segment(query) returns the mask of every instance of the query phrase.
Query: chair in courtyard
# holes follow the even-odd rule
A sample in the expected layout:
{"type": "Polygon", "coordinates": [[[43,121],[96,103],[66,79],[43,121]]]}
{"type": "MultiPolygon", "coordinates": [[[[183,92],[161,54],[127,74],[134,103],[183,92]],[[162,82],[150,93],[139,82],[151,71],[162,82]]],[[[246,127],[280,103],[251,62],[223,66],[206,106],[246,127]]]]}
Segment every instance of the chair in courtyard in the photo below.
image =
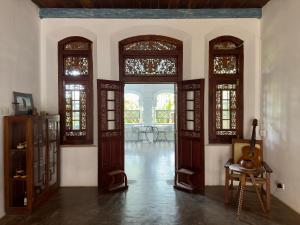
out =
{"type": "Polygon", "coordinates": [[[153,126],[153,132],[154,138],[154,142],[164,141],[168,141],[167,134],[167,132],[165,128],[161,127],[153,126]]]}

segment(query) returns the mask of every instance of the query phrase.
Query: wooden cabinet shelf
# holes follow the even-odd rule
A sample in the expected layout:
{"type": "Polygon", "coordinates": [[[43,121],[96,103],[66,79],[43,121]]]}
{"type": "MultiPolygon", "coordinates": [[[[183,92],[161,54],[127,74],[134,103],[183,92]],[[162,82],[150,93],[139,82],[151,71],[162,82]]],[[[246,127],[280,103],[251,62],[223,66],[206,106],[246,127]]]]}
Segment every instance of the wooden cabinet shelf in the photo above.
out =
{"type": "Polygon", "coordinates": [[[24,153],[28,150],[26,148],[24,149],[11,149],[11,152],[24,152],[24,153]]]}
{"type": "Polygon", "coordinates": [[[4,117],[4,161],[5,195],[5,205],[6,213],[10,214],[25,213],[29,213],[47,199],[51,193],[55,192],[59,186],[60,166],[59,125],[59,116],[54,115],[52,116],[10,116],[4,117]],[[25,145],[25,148],[17,148],[19,144],[25,145]]]}
{"type": "Polygon", "coordinates": [[[20,177],[14,177],[9,180],[11,181],[27,181],[27,177],[24,178],[20,177]]]}

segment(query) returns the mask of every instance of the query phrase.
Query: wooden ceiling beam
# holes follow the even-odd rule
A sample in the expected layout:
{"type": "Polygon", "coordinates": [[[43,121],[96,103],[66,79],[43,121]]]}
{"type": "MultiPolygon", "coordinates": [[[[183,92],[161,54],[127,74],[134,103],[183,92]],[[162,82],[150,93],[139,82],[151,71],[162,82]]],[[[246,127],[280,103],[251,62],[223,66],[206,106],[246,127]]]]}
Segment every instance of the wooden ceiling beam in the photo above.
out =
{"type": "Polygon", "coordinates": [[[133,8],[154,9],[154,8],[165,9],[190,9],[213,8],[262,8],[269,0],[31,0],[41,8],[117,8],[125,8],[129,9],[133,8]]]}
{"type": "Polygon", "coordinates": [[[53,8],[40,8],[40,17],[43,18],[109,18],[132,19],[184,19],[215,18],[261,18],[262,13],[262,9],[257,8],[239,9],[106,9],[98,9],[76,8],[65,8],[61,9],[53,8]]]}
{"type": "Polygon", "coordinates": [[[80,0],[80,2],[83,8],[94,8],[95,6],[94,1],[92,0],[80,0]]]}

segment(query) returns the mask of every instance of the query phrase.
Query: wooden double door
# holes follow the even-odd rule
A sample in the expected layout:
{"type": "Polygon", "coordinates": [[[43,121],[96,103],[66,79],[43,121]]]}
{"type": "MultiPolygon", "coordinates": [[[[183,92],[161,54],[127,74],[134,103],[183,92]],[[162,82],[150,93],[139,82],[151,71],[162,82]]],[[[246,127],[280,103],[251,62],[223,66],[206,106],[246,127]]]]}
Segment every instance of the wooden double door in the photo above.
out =
{"type": "MultiPolygon", "coordinates": [[[[194,171],[192,182],[195,192],[204,193],[204,115],[204,79],[192,80],[177,82],[176,109],[176,138],[175,171],[184,168],[194,171]]],[[[114,171],[124,171],[124,82],[120,81],[102,80],[97,80],[98,96],[98,185],[99,191],[107,191],[109,186],[114,178],[108,175],[114,171]]],[[[123,177],[117,177],[120,183],[124,182],[123,177]]]]}

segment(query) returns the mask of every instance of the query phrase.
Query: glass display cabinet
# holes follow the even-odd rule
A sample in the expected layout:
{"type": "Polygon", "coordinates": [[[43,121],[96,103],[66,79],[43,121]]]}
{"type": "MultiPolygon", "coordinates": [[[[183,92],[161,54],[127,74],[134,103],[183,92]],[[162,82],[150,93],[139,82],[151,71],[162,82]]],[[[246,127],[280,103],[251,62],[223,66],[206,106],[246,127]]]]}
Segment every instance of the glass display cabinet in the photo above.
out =
{"type": "Polygon", "coordinates": [[[4,117],[4,161],[5,183],[5,206],[7,214],[22,213],[26,213],[30,212],[36,207],[46,200],[50,195],[58,189],[59,185],[59,139],[59,116],[55,115],[49,116],[10,116],[4,117]]]}

